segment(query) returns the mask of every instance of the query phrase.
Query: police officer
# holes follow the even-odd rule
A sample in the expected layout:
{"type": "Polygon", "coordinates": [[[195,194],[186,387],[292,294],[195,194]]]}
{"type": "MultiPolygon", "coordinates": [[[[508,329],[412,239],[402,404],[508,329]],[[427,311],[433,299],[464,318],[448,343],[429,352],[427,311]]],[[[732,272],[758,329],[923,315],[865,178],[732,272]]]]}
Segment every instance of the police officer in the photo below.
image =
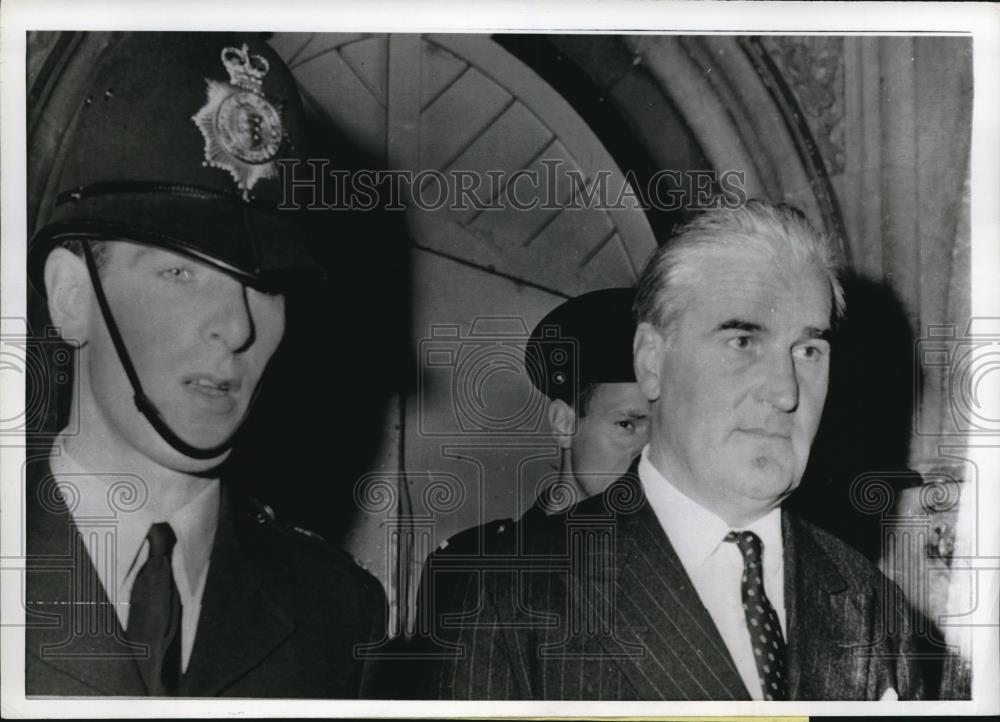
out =
{"type": "MultiPolygon", "coordinates": [[[[548,516],[567,510],[573,504],[601,492],[625,472],[648,440],[649,404],[637,386],[632,359],[632,342],[636,328],[631,309],[636,295],[632,288],[610,288],[589,292],[562,303],[547,314],[533,329],[525,346],[524,367],[534,386],[549,399],[546,414],[553,437],[560,449],[559,469],[554,481],[543,488],[530,509],[520,518],[521,533],[530,533],[530,525],[548,516]]],[[[460,555],[479,554],[481,541],[487,547],[497,544],[502,548],[512,537],[513,519],[500,519],[458,533],[442,544],[437,554],[460,555]]]]}
{"type": "Polygon", "coordinates": [[[534,329],[525,350],[525,367],[535,387],[549,398],[547,416],[553,435],[561,450],[559,482],[546,488],[530,512],[549,514],[565,510],[575,502],[600,493],[626,470],[647,441],[649,405],[637,386],[632,361],[632,341],[635,329],[632,313],[633,289],[612,288],[589,292],[561,304],[544,317],[534,329]]]}
{"type": "MultiPolygon", "coordinates": [[[[545,316],[533,329],[525,348],[525,368],[534,386],[548,397],[547,416],[554,439],[561,450],[557,479],[542,490],[532,507],[515,523],[512,519],[501,519],[457,533],[426,560],[418,593],[418,635],[411,646],[413,656],[428,655],[438,658],[455,650],[438,645],[438,627],[463,590],[470,570],[484,564],[485,559],[515,555],[519,546],[547,517],[566,511],[576,502],[600,493],[626,471],[648,440],[649,403],[637,386],[632,360],[632,342],[635,331],[632,309],[634,289],[611,288],[590,292],[564,302],[545,316]]],[[[427,689],[413,689],[413,696],[425,696],[427,689]]],[[[420,670],[414,670],[414,678],[423,681],[420,670]]]]}
{"type": "Polygon", "coordinates": [[[381,586],[350,559],[308,532],[278,522],[274,511],[219,480],[219,470],[251,409],[264,371],[285,333],[285,298],[292,288],[314,283],[319,269],[310,259],[304,228],[291,214],[278,210],[282,192],[278,161],[303,153],[302,109],[292,76],[276,53],[259,38],[203,33],[128,33],[105,52],[69,130],[48,217],[29,243],[29,276],[46,295],[51,319],[78,354],[69,422],[48,453],[28,463],[26,695],[216,696],[345,698],[358,696],[365,683],[364,644],[382,638],[385,603],[381,586]]]}

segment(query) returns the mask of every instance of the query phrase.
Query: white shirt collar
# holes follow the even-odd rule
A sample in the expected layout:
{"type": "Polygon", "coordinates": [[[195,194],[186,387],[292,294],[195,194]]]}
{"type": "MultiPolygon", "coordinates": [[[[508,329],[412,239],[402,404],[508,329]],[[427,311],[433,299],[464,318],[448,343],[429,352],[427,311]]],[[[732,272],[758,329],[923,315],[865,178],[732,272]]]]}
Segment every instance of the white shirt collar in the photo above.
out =
{"type": "MultiPolygon", "coordinates": [[[[92,526],[107,527],[113,520],[117,540],[115,558],[115,587],[120,588],[126,579],[137,572],[136,564],[151,524],[166,520],[171,526],[177,539],[173,558],[183,560],[183,565],[174,563],[174,567],[183,566],[188,589],[198,589],[206,574],[217,526],[220,500],[220,485],[218,480],[206,480],[204,490],[172,513],[168,519],[155,519],[142,500],[149,491],[133,474],[115,472],[92,472],[83,468],[67,451],[60,437],[54,445],[50,458],[51,470],[63,496],[67,500],[72,518],[81,532],[92,526]]],[[[107,565],[95,562],[95,568],[106,590],[110,592],[107,565]]]]}
{"type": "Polygon", "coordinates": [[[781,532],[781,510],[777,508],[741,529],[733,529],[720,517],[685,494],[667,479],[649,460],[649,444],[642,451],[637,472],[645,494],[660,524],[689,575],[701,567],[716,550],[730,531],[752,531],[760,537],[763,543],[765,567],[782,562],[783,546],[781,532]]]}

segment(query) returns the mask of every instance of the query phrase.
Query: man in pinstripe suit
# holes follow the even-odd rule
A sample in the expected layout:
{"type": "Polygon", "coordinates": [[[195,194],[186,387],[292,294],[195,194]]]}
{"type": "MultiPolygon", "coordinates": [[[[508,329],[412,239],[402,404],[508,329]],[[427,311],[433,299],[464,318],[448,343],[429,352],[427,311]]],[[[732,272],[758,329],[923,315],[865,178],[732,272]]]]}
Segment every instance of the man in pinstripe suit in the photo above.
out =
{"type": "Polygon", "coordinates": [[[470,574],[458,609],[438,610],[449,654],[433,667],[429,694],[442,698],[501,699],[772,700],[793,699],[864,700],[922,698],[926,693],[910,611],[898,588],[846,544],[781,508],[801,481],[826,398],[832,331],[844,307],[838,246],[814,230],[797,209],[751,200],[740,209],[711,211],[694,220],[654,254],[643,271],[636,302],[635,371],[642,392],[653,403],[650,442],[632,468],[606,491],[551,519],[499,562],[470,574]]]}

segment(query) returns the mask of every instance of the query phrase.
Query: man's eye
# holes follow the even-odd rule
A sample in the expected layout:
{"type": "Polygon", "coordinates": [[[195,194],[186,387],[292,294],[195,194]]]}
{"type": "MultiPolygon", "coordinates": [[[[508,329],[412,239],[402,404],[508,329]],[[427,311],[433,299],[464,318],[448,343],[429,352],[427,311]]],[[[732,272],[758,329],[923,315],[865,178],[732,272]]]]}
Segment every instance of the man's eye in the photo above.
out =
{"type": "Polygon", "coordinates": [[[748,335],[739,335],[741,336],[736,336],[728,340],[727,343],[733,349],[742,351],[747,350],[752,346],[753,339],[748,335]]]}
{"type": "Polygon", "coordinates": [[[806,361],[814,362],[819,360],[823,357],[825,350],[819,346],[813,345],[802,346],[795,349],[794,353],[796,357],[806,361]]]}
{"type": "Polygon", "coordinates": [[[185,267],[171,267],[161,271],[159,275],[169,280],[182,281],[187,281],[193,279],[193,272],[189,269],[185,267]]]}
{"type": "Polygon", "coordinates": [[[631,433],[643,433],[648,425],[648,417],[643,416],[641,417],[633,417],[629,419],[624,419],[615,423],[623,429],[631,433]]]}

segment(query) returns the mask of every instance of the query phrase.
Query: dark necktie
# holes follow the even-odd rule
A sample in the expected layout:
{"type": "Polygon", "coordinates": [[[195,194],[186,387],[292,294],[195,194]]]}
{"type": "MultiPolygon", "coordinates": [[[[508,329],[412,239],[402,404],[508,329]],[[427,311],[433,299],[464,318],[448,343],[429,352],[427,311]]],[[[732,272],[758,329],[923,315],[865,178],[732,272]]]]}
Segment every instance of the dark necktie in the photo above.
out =
{"type": "Polygon", "coordinates": [[[742,531],[728,533],[724,541],[736,543],[744,559],[744,568],[741,586],[742,602],[759,678],[765,700],[787,700],[787,681],[785,671],[785,645],[778,616],[765,593],[763,581],[763,565],[762,544],[760,538],[752,532],[742,531]]]}
{"type": "Polygon", "coordinates": [[[167,696],[176,694],[180,672],[181,604],[171,567],[171,553],[177,538],[168,523],[157,523],[152,525],[147,535],[149,555],[136,577],[131,593],[129,619],[127,633],[130,640],[148,646],[148,654],[138,656],[137,663],[150,696],[167,696]]]}

